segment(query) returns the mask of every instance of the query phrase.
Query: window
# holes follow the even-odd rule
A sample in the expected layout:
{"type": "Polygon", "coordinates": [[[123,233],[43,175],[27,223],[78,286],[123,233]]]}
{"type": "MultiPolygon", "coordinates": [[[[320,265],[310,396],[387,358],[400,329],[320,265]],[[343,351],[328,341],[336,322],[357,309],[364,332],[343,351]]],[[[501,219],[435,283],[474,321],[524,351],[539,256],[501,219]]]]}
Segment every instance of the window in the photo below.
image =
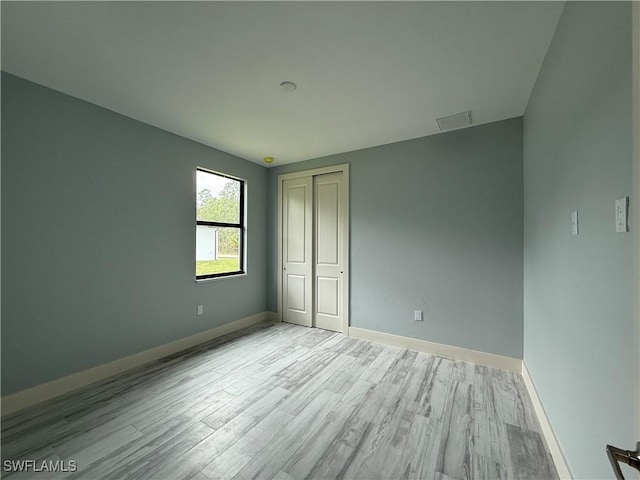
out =
{"type": "Polygon", "coordinates": [[[197,168],[196,175],[196,280],[241,274],[245,273],[244,256],[244,195],[245,181],[224,175],[197,168]]]}

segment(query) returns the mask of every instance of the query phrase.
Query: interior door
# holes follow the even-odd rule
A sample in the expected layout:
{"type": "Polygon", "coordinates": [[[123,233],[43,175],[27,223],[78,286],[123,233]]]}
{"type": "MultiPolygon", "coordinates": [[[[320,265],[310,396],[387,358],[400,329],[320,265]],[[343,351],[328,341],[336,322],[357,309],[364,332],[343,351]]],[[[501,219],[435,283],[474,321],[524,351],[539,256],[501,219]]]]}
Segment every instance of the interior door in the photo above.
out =
{"type": "Polygon", "coordinates": [[[283,231],[282,240],[283,268],[282,277],[283,321],[310,327],[312,326],[312,279],[313,266],[312,243],[312,217],[313,213],[312,202],[312,176],[285,180],[283,184],[283,196],[282,207],[283,231]]]}
{"type": "Polygon", "coordinates": [[[342,332],[343,328],[343,314],[342,309],[344,252],[343,247],[343,227],[342,188],[343,176],[341,172],[313,176],[314,204],[314,284],[315,291],[314,306],[314,326],[325,329],[342,332]]]}

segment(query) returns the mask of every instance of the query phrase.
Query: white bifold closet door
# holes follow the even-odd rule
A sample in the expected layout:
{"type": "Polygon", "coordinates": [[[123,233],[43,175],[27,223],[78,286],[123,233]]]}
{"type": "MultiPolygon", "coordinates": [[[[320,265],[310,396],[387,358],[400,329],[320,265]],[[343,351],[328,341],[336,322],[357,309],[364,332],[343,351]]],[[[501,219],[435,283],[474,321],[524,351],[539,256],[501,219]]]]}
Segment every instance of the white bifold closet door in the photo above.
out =
{"type": "Polygon", "coordinates": [[[283,230],[282,235],[283,257],[283,320],[287,322],[312,327],[312,276],[313,270],[312,249],[313,181],[312,177],[303,177],[283,181],[283,230]]]}
{"type": "Polygon", "coordinates": [[[287,322],[337,331],[343,331],[343,294],[344,237],[342,172],[283,180],[282,218],[283,274],[282,278],[283,320],[287,322]]]}
{"type": "Polygon", "coordinates": [[[341,199],[341,192],[342,172],[315,176],[313,180],[314,192],[314,275],[314,326],[325,329],[336,331],[342,331],[342,318],[341,311],[343,290],[342,286],[343,262],[343,229],[341,199]]]}

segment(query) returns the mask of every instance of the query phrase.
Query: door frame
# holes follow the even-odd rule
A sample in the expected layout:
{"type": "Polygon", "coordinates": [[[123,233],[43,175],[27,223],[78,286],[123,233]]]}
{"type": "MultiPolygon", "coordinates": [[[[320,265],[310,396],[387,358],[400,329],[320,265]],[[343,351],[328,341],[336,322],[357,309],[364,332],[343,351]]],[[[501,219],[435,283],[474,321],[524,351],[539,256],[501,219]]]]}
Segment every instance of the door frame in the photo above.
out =
{"type": "MultiPolygon", "coordinates": [[[[342,324],[342,334],[348,335],[349,326],[350,284],[350,256],[349,247],[350,243],[349,196],[349,163],[295,172],[278,175],[277,224],[277,320],[283,322],[282,296],[283,278],[282,274],[283,264],[282,250],[283,246],[282,231],[283,226],[282,209],[283,182],[288,179],[342,172],[343,177],[342,188],[343,238],[343,261],[342,306],[343,315],[342,324]]],[[[315,301],[313,306],[315,310],[315,301]]]]}
{"type": "MultiPolygon", "coordinates": [[[[635,373],[640,370],[640,3],[635,0],[632,5],[632,77],[633,118],[632,122],[633,134],[633,187],[631,199],[630,212],[634,251],[634,275],[633,286],[634,296],[633,313],[635,326],[636,346],[636,355],[637,363],[635,373]]],[[[635,394],[635,401],[636,405],[635,414],[636,438],[640,438],[640,385],[635,394]]]]}

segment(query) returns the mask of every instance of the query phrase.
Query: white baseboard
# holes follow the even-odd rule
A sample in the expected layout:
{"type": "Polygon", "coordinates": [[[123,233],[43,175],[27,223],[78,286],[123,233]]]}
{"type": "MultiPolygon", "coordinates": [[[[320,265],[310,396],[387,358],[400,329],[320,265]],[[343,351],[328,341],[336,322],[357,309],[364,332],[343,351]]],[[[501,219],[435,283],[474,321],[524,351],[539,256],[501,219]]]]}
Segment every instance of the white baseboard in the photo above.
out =
{"type": "Polygon", "coordinates": [[[532,379],[523,360],[484,352],[406,337],[354,327],[349,327],[349,336],[356,338],[409,349],[458,360],[471,362],[522,374],[523,378],[545,438],[560,478],[569,480],[573,478],[567,462],[550,422],[543,407],[532,379]]]}
{"type": "Polygon", "coordinates": [[[533,380],[528,370],[525,362],[523,360],[522,365],[522,375],[536,414],[546,441],[558,472],[560,479],[573,479],[572,475],[564,454],[544,409],[540,398],[535,387],[533,380]]]}
{"type": "MultiPolygon", "coordinates": [[[[72,391],[90,384],[227,334],[266,321],[279,321],[278,313],[266,311],[225,324],[197,334],[144,351],[43,384],[9,395],[2,397],[0,406],[3,416],[72,391]]],[[[354,327],[349,327],[349,336],[356,338],[432,354],[458,360],[471,362],[522,374],[540,424],[561,479],[573,479],[562,450],[547,416],[525,363],[519,359],[401,336],[354,327]]]]}
{"type": "Polygon", "coordinates": [[[385,344],[427,353],[462,361],[466,361],[514,372],[521,373],[522,364],[522,360],[510,357],[452,346],[423,340],[354,327],[349,327],[349,336],[356,338],[385,344]]]}
{"type": "Polygon", "coordinates": [[[191,336],[187,337],[104,364],[9,395],[2,397],[0,408],[3,416],[72,391],[98,381],[197,345],[227,334],[267,320],[270,312],[266,311],[222,325],[191,336]]]}

